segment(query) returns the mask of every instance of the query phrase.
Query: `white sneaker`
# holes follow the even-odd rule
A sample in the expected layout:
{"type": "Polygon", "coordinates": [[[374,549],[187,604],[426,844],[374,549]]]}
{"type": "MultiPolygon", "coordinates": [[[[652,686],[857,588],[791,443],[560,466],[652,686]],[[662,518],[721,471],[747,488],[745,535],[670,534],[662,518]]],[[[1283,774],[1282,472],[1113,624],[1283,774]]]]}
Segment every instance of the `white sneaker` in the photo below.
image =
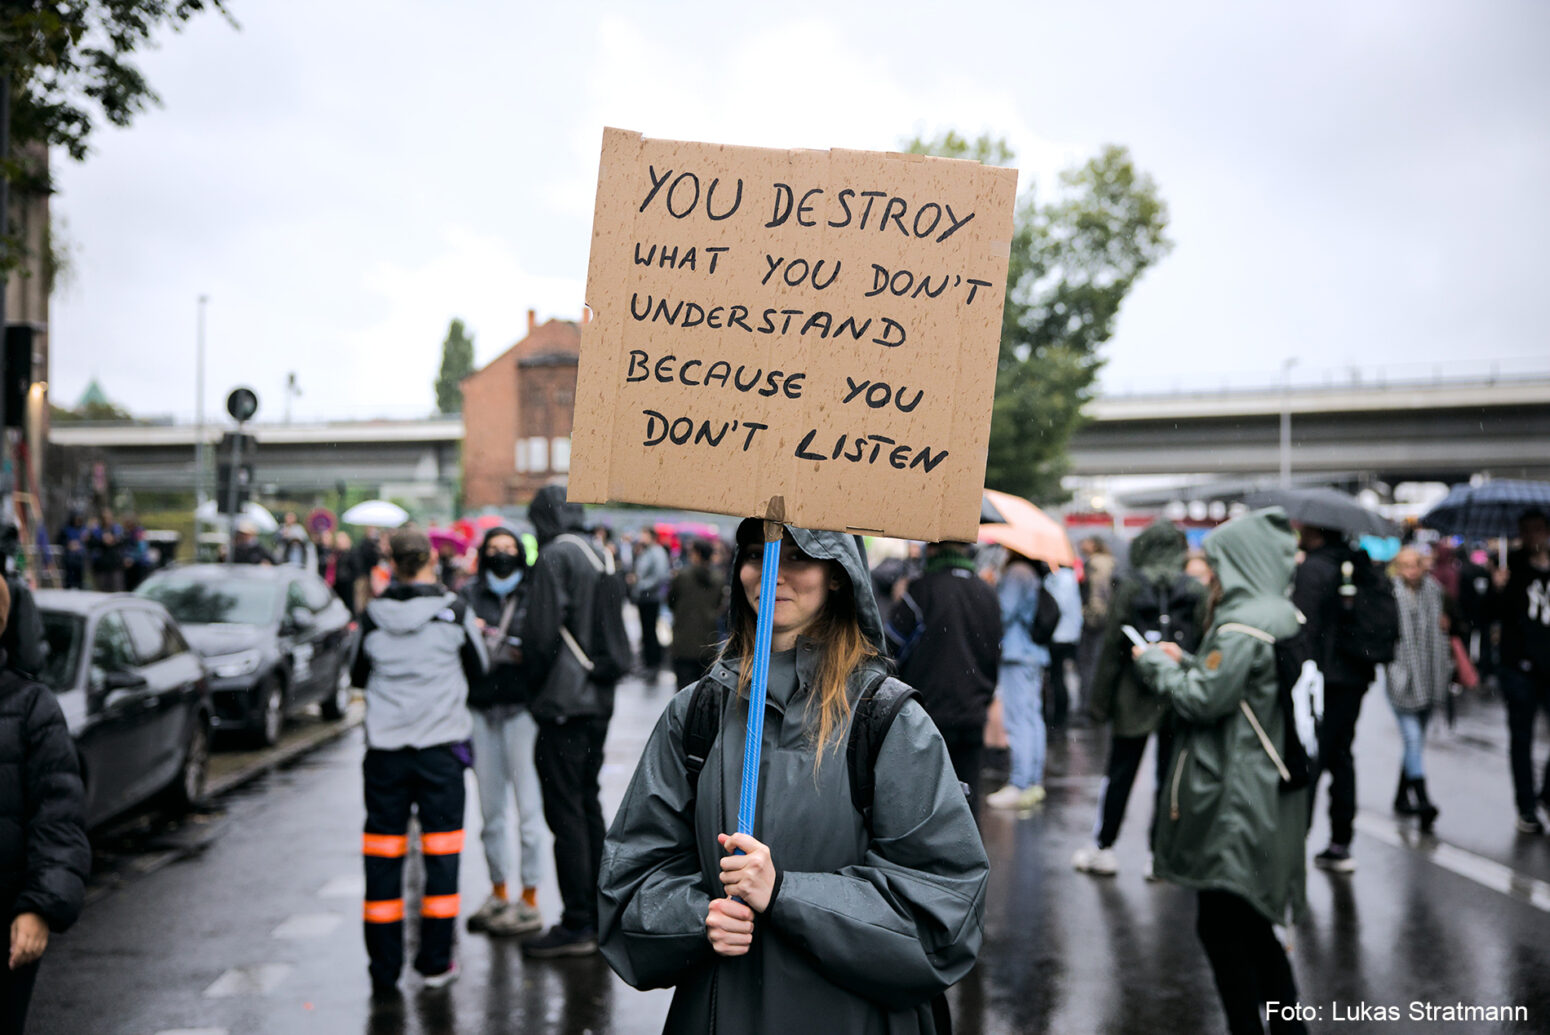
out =
{"type": "Polygon", "coordinates": [[[443,989],[458,979],[460,971],[455,959],[444,972],[437,974],[423,976],[423,986],[428,989],[443,989]]]}
{"type": "Polygon", "coordinates": [[[1027,788],[1021,789],[1010,783],[985,798],[985,804],[993,809],[1024,810],[1033,808],[1044,801],[1046,796],[1044,788],[1038,784],[1031,785],[1027,788]]]}
{"type": "Polygon", "coordinates": [[[540,931],[543,927],[542,917],[536,907],[529,905],[519,897],[505,904],[505,907],[488,920],[485,926],[487,933],[497,936],[513,936],[540,931]]]}
{"type": "Polygon", "coordinates": [[[1115,876],[1118,871],[1117,858],[1112,848],[1100,848],[1096,844],[1079,849],[1073,856],[1072,864],[1075,870],[1101,876],[1115,876]]]}
{"type": "Polygon", "coordinates": [[[467,929],[472,932],[476,932],[489,930],[491,923],[505,911],[510,904],[509,901],[491,894],[479,908],[468,919],[466,923],[467,929]]]}

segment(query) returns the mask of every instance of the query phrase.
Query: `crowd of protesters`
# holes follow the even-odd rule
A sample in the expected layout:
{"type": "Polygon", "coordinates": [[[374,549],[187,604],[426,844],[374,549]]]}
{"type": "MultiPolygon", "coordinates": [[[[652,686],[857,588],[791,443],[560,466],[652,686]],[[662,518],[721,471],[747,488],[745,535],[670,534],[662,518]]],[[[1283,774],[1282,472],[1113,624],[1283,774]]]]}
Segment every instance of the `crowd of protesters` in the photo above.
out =
{"type": "MultiPolygon", "coordinates": [[[[1148,745],[1155,740],[1146,875],[1199,891],[1198,933],[1232,1031],[1299,1030],[1299,1022],[1265,1016],[1265,1001],[1295,1002],[1295,981],[1277,929],[1302,913],[1307,831],[1326,774],[1330,839],[1312,862],[1336,874],[1354,871],[1355,726],[1369,688],[1387,698],[1402,756],[1393,809],[1433,831],[1447,790],[1428,786],[1424,757],[1428,725],[1473,686],[1499,690],[1506,702],[1517,830],[1540,835],[1550,779],[1532,772],[1531,739],[1538,712],[1550,710],[1550,525],[1538,510],[1523,514],[1517,546],[1498,565],[1489,544],[1411,540],[1381,565],[1339,529],[1291,524],[1279,510],[1253,512],[1217,528],[1193,551],[1180,528],[1160,519],[1118,552],[1104,537],[1082,539],[1076,563],[959,543],[914,544],[869,566],[859,539],[786,527],[769,682],[767,809],[757,836],[736,833],[735,800],[759,586],[758,523],[745,523],[731,540],[649,526],[624,535],[595,524],[555,486],[540,492],[527,513],[529,532],[486,522],[481,538],[301,527],[292,513],[268,546],[239,519],[231,548],[238,563],[303,565],[327,581],[363,623],[354,681],[366,694],[365,930],[374,989],[393,996],[404,961],[404,869],[412,814],[418,815],[424,881],[415,966],[429,988],[454,979],[464,769],[474,770],[490,889],[465,925],[491,937],[518,937],[531,958],[603,954],[624,979],[642,987],[676,986],[669,1026],[701,1026],[721,1001],[779,1028],[817,1009],[902,1031],[942,1030],[940,992],[971,967],[980,942],[986,862],[975,828],[985,808],[1023,816],[1043,806],[1046,744],[1052,730],[1106,724],[1108,753],[1091,843],[1072,858],[1075,869],[1102,878],[1119,873],[1114,850],[1148,745]],[[627,673],[654,687],[668,676],[680,691],[664,709],[611,831],[605,827],[598,783],[617,681],[627,673]],[[1313,661],[1324,684],[1317,744],[1297,770],[1282,652],[1313,661]],[[856,702],[891,693],[901,702],[889,715],[909,747],[869,754],[877,774],[852,773],[856,702]],[[538,906],[546,824],[564,910],[546,922],[538,906]],[[809,947],[801,957],[749,952],[766,924],[809,947]],[[879,796],[840,810],[812,805],[861,782],[879,796]],[[857,947],[874,935],[876,956],[854,973],[857,947]],[[782,997],[763,993],[772,968],[781,972],[782,997]]],[[[137,536],[107,513],[72,516],[58,536],[69,585],[130,589],[137,536]]]]}

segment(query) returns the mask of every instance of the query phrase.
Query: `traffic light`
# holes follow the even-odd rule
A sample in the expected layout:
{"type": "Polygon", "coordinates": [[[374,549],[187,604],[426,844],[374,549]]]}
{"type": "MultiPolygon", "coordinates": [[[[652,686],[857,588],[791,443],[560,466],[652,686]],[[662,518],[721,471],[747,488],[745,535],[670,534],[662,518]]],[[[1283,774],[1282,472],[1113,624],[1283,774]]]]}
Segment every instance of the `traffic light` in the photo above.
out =
{"type": "Polygon", "coordinates": [[[32,375],[35,327],[29,323],[6,324],[4,333],[3,382],[0,386],[3,396],[4,427],[22,429],[25,425],[27,395],[32,383],[32,375]]]}
{"type": "Polygon", "coordinates": [[[219,446],[218,479],[216,500],[219,513],[225,514],[240,513],[243,507],[251,498],[254,481],[254,466],[253,461],[256,457],[256,440],[253,435],[225,433],[219,446]],[[232,507],[233,458],[239,438],[241,442],[241,465],[237,466],[235,512],[232,507]]]}

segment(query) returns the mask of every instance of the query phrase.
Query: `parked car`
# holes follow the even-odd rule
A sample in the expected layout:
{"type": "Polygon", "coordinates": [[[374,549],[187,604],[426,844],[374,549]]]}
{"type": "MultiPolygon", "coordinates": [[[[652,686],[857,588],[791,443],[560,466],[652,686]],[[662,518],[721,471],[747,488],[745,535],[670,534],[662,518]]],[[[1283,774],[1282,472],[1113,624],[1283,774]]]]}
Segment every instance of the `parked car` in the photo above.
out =
{"type": "Polygon", "coordinates": [[[179,810],[197,805],[203,797],[208,766],[212,708],[205,667],[163,606],[129,594],[39,589],[36,594],[47,652],[38,679],[55,691],[82,759],[88,826],[93,827],[160,796],[179,810]]]}
{"type": "Polygon", "coordinates": [[[241,730],[264,746],[278,742],[287,716],[316,701],[327,718],[341,718],[349,701],[348,675],[357,629],[347,609],[324,581],[311,572],[288,566],[206,564],[167,569],[152,575],[135,592],[165,606],[178,622],[189,642],[204,658],[210,673],[216,731],[241,730]]]}

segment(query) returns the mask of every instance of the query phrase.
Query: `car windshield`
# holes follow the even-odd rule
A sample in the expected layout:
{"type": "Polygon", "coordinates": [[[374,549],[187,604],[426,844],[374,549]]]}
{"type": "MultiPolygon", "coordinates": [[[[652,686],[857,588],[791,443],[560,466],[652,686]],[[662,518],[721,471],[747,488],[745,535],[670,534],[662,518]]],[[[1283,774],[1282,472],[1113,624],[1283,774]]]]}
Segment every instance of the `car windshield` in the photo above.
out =
{"type": "Polygon", "coordinates": [[[280,588],[276,583],[230,579],[221,581],[166,577],[149,581],[138,590],[143,595],[162,604],[178,622],[186,624],[212,624],[216,623],[260,625],[275,621],[280,588]]]}
{"type": "Polygon", "coordinates": [[[42,610],[41,615],[45,645],[45,656],[38,680],[58,693],[73,687],[84,636],[84,619],[78,615],[42,610]]]}

